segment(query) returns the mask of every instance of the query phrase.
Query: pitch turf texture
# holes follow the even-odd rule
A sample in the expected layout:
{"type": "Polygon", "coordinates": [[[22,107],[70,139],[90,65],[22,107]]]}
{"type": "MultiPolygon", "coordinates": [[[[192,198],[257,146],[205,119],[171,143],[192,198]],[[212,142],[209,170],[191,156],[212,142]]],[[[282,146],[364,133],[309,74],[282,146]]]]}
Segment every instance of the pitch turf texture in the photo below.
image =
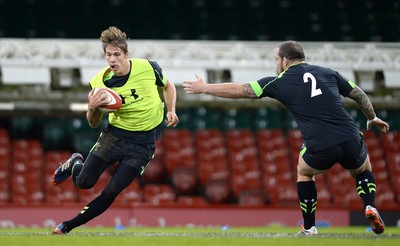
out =
{"type": "Polygon", "coordinates": [[[51,235],[51,228],[20,228],[16,229],[4,228],[0,229],[0,239],[1,245],[11,245],[15,246],[22,245],[36,246],[49,245],[57,246],[60,245],[78,245],[91,246],[116,245],[121,246],[125,245],[168,246],[209,246],[213,245],[224,246],[230,246],[243,245],[247,246],[266,245],[282,246],[291,245],[300,245],[304,246],[311,245],[322,245],[327,246],[332,245],[348,246],[346,245],[357,246],[380,245],[388,246],[393,245],[400,246],[400,228],[392,227],[387,227],[384,234],[376,235],[364,227],[338,227],[318,228],[319,235],[311,237],[297,237],[298,228],[278,227],[262,227],[230,228],[226,229],[218,228],[182,228],[172,227],[158,228],[145,227],[143,228],[129,228],[121,230],[110,228],[77,228],[67,235],[51,235]]]}

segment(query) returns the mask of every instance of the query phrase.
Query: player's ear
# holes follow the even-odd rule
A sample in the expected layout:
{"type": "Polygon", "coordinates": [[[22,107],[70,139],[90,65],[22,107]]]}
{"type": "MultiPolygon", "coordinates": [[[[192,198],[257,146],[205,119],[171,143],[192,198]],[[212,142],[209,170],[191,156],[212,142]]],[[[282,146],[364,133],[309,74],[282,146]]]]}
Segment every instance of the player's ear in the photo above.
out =
{"type": "Polygon", "coordinates": [[[289,60],[285,57],[283,57],[282,60],[282,64],[285,70],[286,68],[287,70],[288,63],[289,65],[289,60]]]}

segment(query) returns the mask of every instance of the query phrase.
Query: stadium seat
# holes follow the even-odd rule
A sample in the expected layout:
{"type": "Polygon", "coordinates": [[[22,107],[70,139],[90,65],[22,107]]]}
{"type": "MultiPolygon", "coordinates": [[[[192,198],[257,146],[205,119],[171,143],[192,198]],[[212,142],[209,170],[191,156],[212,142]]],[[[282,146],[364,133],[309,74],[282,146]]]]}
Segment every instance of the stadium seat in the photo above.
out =
{"type": "Polygon", "coordinates": [[[189,167],[180,167],[174,169],[172,175],[172,183],[174,187],[175,193],[177,196],[184,195],[195,195],[197,192],[197,168],[189,167]]]}
{"type": "Polygon", "coordinates": [[[28,204],[34,205],[41,204],[44,199],[43,187],[41,182],[37,182],[37,180],[42,180],[41,174],[39,170],[39,172],[35,172],[27,174],[13,174],[11,181],[11,200],[14,204],[25,205],[30,205],[28,204]]]}
{"type": "Polygon", "coordinates": [[[392,131],[396,131],[396,132],[400,131],[400,115],[398,111],[399,110],[378,110],[376,113],[378,117],[385,121],[389,124],[391,132],[392,131]]]}
{"type": "Polygon", "coordinates": [[[186,129],[175,129],[173,130],[166,130],[163,135],[163,146],[165,146],[165,167],[168,174],[172,176],[173,169],[177,167],[197,167],[196,156],[195,157],[196,151],[192,134],[193,133],[186,129]]]}
{"type": "Polygon", "coordinates": [[[96,142],[99,136],[99,133],[94,131],[77,131],[72,134],[71,139],[72,137],[72,151],[80,153],[85,159],[96,142]]]}
{"type": "Polygon", "coordinates": [[[156,156],[147,166],[142,176],[143,182],[148,183],[158,183],[162,182],[165,177],[165,170],[164,163],[162,159],[156,156]]]}
{"type": "Polygon", "coordinates": [[[47,184],[45,186],[45,200],[44,200],[46,205],[55,206],[67,206],[74,205],[78,204],[79,198],[78,192],[78,188],[75,187],[72,182],[69,181],[64,183],[60,186],[55,186],[51,185],[52,175],[49,175],[46,180],[47,184]]]}
{"type": "Polygon", "coordinates": [[[364,140],[369,149],[373,148],[377,148],[380,147],[381,144],[380,141],[378,134],[374,131],[363,131],[363,134],[364,140]]]}
{"type": "Polygon", "coordinates": [[[194,130],[194,112],[192,108],[185,109],[179,108],[177,110],[177,114],[179,117],[179,124],[178,124],[176,129],[185,129],[194,130]]]}
{"type": "Polygon", "coordinates": [[[390,152],[386,153],[386,159],[389,172],[393,175],[400,175],[400,153],[398,152],[390,152]]]}
{"type": "Polygon", "coordinates": [[[286,137],[282,129],[261,129],[257,131],[258,147],[260,151],[260,153],[267,153],[268,151],[280,149],[288,149],[288,145],[286,137]]]}
{"type": "Polygon", "coordinates": [[[390,173],[387,168],[386,162],[385,160],[382,160],[378,161],[373,161],[372,163],[373,171],[376,181],[384,181],[389,180],[390,176],[390,173]]]}
{"type": "Polygon", "coordinates": [[[25,116],[22,116],[18,117],[13,117],[11,121],[11,125],[10,136],[13,139],[40,139],[42,132],[42,127],[39,126],[41,126],[40,119],[32,117],[25,116]]]}
{"type": "Polygon", "coordinates": [[[44,189],[45,200],[46,205],[58,206],[63,205],[73,205],[79,201],[79,197],[78,190],[70,179],[59,186],[52,186],[52,180],[53,174],[56,169],[60,165],[70,158],[72,152],[68,151],[46,151],[44,155],[44,174],[45,178],[44,189]]]}
{"type": "Polygon", "coordinates": [[[224,118],[223,122],[222,129],[226,130],[231,129],[245,129],[249,127],[249,122],[253,122],[254,120],[254,114],[252,110],[244,109],[246,110],[231,109],[227,110],[226,110],[224,114],[224,118]]]}
{"type": "Polygon", "coordinates": [[[286,129],[282,126],[282,122],[284,117],[282,110],[275,108],[269,108],[261,107],[263,108],[256,109],[254,122],[255,126],[255,129],[286,129]]]}
{"type": "Polygon", "coordinates": [[[7,160],[10,158],[11,148],[11,142],[8,130],[5,128],[0,128],[0,159],[3,160],[7,160]]]}
{"type": "Polygon", "coordinates": [[[212,129],[199,129],[195,131],[195,138],[197,151],[202,151],[207,152],[211,151],[216,148],[221,148],[225,149],[225,143],[224,136],[221,130],[214,128],[212,129]]]}
{"type": "Polygon", "coordinates": [[[176,206],[193,207],[205,207],[209,205],[208,201],[206,200],[204,196],[178,196],[176,200],[176,206]]]}
{"type": "Polygon", "coordinates": [[[278,175],[284,173],[291,173],[292,171],[291,165],[290,161],[288,157],[284,157],[284,158],[268,160],[262,161],[262,165],[261,169],[264,176],[278,175]]]}
{"type": "Polygon", "coordinates": [[[64,119],[60,119],[56,118],[58,119],[48,119],[44,122],[43,131],[43,145],[44,149],[48,151],[55,150],[66,150],[71,149],[71,141],[70,134],[68,131],[68,126],[66,121],[68,120],[64,119]]]}
{"type": "Polygon", "coordinates": [[[225,158],[220,160],[200,160],[198,163],[198,175],[199,183],[202,188],[204,188],[206,184],[210,181],[217,180],[228,180],[230,176],[230,170],[227,162],[225,158]]]}
{"type": "Polygon", "coordinates": [[[37,204],[44,201],[43,182],[43,157],[42,146],[39,140],[29,139],[14,139],[11,144],[12,148],[11,163],[10,169],[12,176],[10,176],[11,197],[11,201],[16,204],[25,205],[30,204],[28,203],[37,204]]]}
{"type": "Polygon", "coordinates": [[[249,170],[244,172],[239,172],[237,173],[233,172],[231,173],[230,182],[232,194],[233,199],[238,199],[240,194],[242,191],[253,190],[260,190],[262,189],[261,172],[258,168],[253,170],[249,170]]]}
{"type": "Polygon", "coordinates": [[[232,194],[232,198],[238,199],[241,191],[248,190],[261,189],[262,186],[261,181],[261,172],[258,154],[258,150],[253,132],[249,129],[231,129],[226,132],[228,151],[228,158],[230,165],[230,173],[231,171],[230,181],[232,194]]]}
{"type": "Polygon", "coordinates": [[[386,153],[399,152],[400,150],[400,131],[389,131],[389,132],[381,134],[381,138],[382,144],[384,148],[386,153]]]}
{"type": "Polygon", "coordinates": [[[281,174],[276,174],[269,176],[264,175],[263,180],[263,189],[266,193],[268,200],[268,202],[274,205],[281,206],[298,206],[298,200],[296,184],[294,178],[293,173],[279,173],[281,174]]]}
{"type": "Polygon", "coordinates": [[[386,180],[377,180],[377,184],[376,201],[376,207],[383,210],[388,209],[388,210],[397,209],[399,206],[398,200],[396,198],[396,194],[393,189],[397,189],[399,188],[393,186],[393,182],[392,185],[389,181],[389,179],[384,179],[386,180]]]}
{"type": "Polygon", "coordinates": [[[326,178],[327,174],[323,173],[315,176],[315,179],[317,191],[317,197],[318,205],[317,203],[318,208],[332,208],[333,206],[333,198],[332,193],[327,183],[326,178]]]}
{"type": "Polygon", "coordinates": [[[365,117],[361,110],[355,109],[349,109],[348,111],[351,116],[355,121],[356,125],[361,131],[365,132],[366,130],[367,119],[365,117]]]}
{"type": "MultiPolygon", "coordinates": [[[[0,158],[0,205],[8,203],[10,200],[10,175],[9,164],[9,160],[3,159],[2,159],[0,155],[1,160],[0,158]]],[[[1,148],[0,151],[1,153],[1,148]]]]}
{"type": "Polygon", "coordinates": [[[230,199],[230,188],[229,181],[227,180],[212,180],[207,182],[205,189],[205,195],[207,199],[207,201],[211,204],[219,204],[228,203],[230,199]]]}
{"type": "Polygon", "coordinates": [[[225,179],[229,178],[229,168],[227,160],[227,151],[223,134],[219,129],[214,128],[212,129],[199,129],[195,131],[196,144],[198,171],[199,184],[204,188],[205,184],[210,180],[216,180],[225,179]]]}
{"type": "Polygon", "coordinates": [[[266,199],[266,195],[264,191],[262,190],[246,190],[240,192],[238,200],[238,204],[241,206],[252,206],[250,207],[264,206],[265,204],[266,199]]]}
{"type": "Polygon", "coordinates": [[[149,205],[156,206],[162,206],[166,205],[169,206],[173,206],[175,203],[176,195],[171,185],[167,184],[146,184],[143,189],[144,193],[144,202],[149,205]]]}
{"type": "Polygon", "coordinates": [[[337,173],[330,172],[330,169],[327,173],[327,183],[329,187],[337,187],[336,189],[332,189],[333,194],[334,193],[335,197],[340,196],[344,196],[349,193],[355,192],[355,181],[346,170],[343,169],[343,170],[337,173]]]}
{"type": "Polygon", "coordinates": [[[291,150],[300,150],[301,147],[303,143],[302,135],[299,129],[292,129],[287,132],[288,143],[289,142],[291,150]]]}
{"type": "Polygon", "coordinates": [[[224,111],[211,108],[201,107],[199,107],[194,109],[193,128],[196,129],[208,129],[213,128],[222,129],[223,116],[223,112],[224,111]]]}
{"type": "Polygon", "coordinates": [[[391,186],[395,195],[396,200],[398,205],[400,206],[400,175],[394,175],[390,181],[391,186]]]}

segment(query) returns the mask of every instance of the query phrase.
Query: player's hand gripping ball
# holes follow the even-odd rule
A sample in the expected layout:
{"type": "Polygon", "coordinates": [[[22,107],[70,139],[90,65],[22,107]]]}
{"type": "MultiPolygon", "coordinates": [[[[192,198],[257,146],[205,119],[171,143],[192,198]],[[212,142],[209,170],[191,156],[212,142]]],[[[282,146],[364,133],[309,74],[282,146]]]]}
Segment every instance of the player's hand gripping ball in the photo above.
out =
{"type": "MultiPolygon", "coordinates": [[[[117,110],[121,107],[122,103],[122,101],[118,94],[114,91],[113,90],[108,88],[104,88],[103,93],[105,93],[106,97],[108,98],[107,103],[98,108],[100,109],[99,110],[103,112],[113,112],[117,110]]],[[[93,93],[97,93],[98,88],[95,88],[93,93]]]]}

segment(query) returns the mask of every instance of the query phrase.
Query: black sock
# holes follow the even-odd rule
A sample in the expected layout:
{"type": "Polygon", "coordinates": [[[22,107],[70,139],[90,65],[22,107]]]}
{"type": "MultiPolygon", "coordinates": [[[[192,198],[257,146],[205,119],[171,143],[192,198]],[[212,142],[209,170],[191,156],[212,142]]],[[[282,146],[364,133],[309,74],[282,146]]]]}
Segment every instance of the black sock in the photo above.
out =
{"type": "Polygon", "coordinates": [[[106,211],[111,205],[115,199],[120,193],[123,190],[139,175],[139,170],[132,166],[128,165],[124,165],[120,164],[117,169],[112,178],[110,182],[99,196],[86,205],[80,213],[72,219],[67,221],[62,222],[66,226],[66,231],[69,232],[76,227],[84,224],[106,211]]]}
{"type": "Polygon", "coordinates": [[[364,208],[368,205],[375,207],[375,203],[376,185],[375,178],[372,172],[367,170],[359,174],[356,178],[356,189],[358,194],[361,198],[362,199],[364,204],[364,208]]]}
{"type": "Polygon", "coordinates": [[[299,199],[300,206],[302,211],[302,215],[304,220],[304,225],[303,225],[305,229],[309,229],[313,226],[315,226],[315,213],[317,202],[317,191],[316,186],[314,181],[304,181],[302,182],[297,182],[297,187],[299,199]]]}
{"type": "Polygon", "coordinates": [[[68,232],[74,228],[84,224],[101,214],[108,209],[113,202],[115,198],[114,199],[110,199],[105,196],[103,191],[100,195],[83,208],[83,209],[77,216],[72,219],[68,221],[63,222],[63,223],[66,227],[66,229],[68,232]]]}

